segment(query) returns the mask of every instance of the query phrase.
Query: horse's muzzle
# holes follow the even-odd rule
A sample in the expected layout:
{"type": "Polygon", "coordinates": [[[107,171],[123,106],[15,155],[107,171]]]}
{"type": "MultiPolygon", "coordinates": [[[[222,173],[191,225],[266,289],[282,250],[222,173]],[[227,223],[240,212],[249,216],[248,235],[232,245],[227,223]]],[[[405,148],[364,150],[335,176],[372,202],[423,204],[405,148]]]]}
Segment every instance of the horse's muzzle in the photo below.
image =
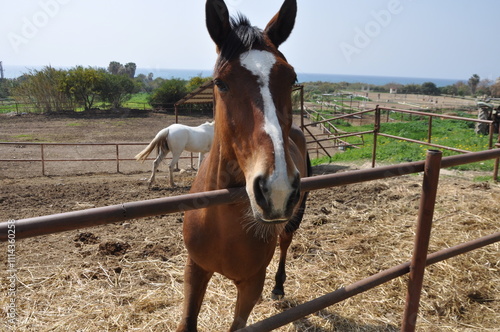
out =
{"type": "Polygon", "coordinates": [[[288,221],[292,216],[295,208],[300,199],[300,177],[297,172],[294,176],[292,181],[283,181],[283,179],[274,179],[261,175],[254,178],[253,187],[254,203],[258,206],[252,206],[255,215],[264,222],[269,223],[275,223],[288,221]]]}

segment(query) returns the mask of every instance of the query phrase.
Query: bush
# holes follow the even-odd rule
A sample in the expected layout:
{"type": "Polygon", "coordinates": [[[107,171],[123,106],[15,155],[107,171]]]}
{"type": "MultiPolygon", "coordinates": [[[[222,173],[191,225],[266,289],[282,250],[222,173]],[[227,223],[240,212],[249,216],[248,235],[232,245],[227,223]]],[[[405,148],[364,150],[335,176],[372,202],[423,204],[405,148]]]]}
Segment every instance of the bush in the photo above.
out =
{"type": "Polygon", "coordinates": [[[33,70],[28,73],[23,75],[20,79],[21,83],[13,91],[13,95],[19,100],[25,103],[33,104],[36,111],[43,112],[52,112],[65,110],[73,108],[72,99],[64,90],[63,82],[65,81],[68,72],[64,70],[59,70],[49,66],[45,66],[42,70],[33,70]]]}
{"type": "Polygon", "coordinates": [[[174,78],[169,80],[164,81],[159,88],[154,91],[151,95],[149,102],[153,107],[172,108],[175,103],[182,98],[187,94],[186,81],[178,78],[174,78]]]}
{"type": "Polygon", "coordinates": [[[134,82],[128,76],[122,75],[105,74],[101,83],[100,90],[100,96],[102,100],[111,104],[113,108],[117,108],[121,107],[123,103],[130,99],[135,87],[134,82]]]}
{"type": "Polygon", "coordinates": [[[91,110],[99,95],[101,94],[105,79],[106,72],[102,69],[93,68],[91,67],[85,68],[81,66],[78,66],[69,70],[66,77],[62,82],[63,90],[67,95],[72,97],[78,105],[83,105],[85,110],[91,110]]]}

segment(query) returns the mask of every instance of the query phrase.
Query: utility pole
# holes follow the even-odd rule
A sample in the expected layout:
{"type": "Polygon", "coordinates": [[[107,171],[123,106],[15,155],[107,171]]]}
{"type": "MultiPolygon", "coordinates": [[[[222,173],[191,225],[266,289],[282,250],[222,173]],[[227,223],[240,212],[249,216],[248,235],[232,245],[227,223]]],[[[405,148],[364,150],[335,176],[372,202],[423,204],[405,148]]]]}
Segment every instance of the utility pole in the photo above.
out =
{"type": "Polygon", "coordinates": [[[0,80],[3,80],[4,78],[4,72],[2,64],[2,61],[0,61],[0,80]]]}

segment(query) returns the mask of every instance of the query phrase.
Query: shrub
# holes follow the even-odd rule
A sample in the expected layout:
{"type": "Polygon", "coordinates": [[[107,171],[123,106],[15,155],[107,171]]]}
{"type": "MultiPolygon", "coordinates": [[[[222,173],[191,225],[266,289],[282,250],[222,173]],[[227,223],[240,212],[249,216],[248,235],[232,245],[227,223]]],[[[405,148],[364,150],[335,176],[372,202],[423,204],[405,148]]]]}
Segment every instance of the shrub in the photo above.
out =
{"type": "Polygon", "coordinates": [[[164,81],[159,88],[154,91],[151,96],[149,102],[153,107],[159,107],[166,108],[173,107],[173,104],[184,97],[187,94],[186,81],[178,78],[168,80],[164,81]]]}

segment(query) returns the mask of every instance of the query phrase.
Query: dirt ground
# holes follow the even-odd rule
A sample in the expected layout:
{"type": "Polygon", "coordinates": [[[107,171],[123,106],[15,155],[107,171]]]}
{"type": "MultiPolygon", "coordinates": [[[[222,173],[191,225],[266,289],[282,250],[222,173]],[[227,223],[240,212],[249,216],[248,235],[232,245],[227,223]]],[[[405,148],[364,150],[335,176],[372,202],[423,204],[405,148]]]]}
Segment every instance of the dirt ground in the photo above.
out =
{"type": "MultiPolygon", "coordinates": [[[[5,331],[13,327],[6,318],[9,300],[16,299],[17,331],[174,331],[181,313],[183,274],[186,253],[182,241],[182,213],[177,213],[16,241],[15,253],[16,275],[18,279],[15,297],[0,296],[0,330],[5,331]]],[[[271,263],[262,299],[253,312],[249,324],[260,320],[410,259],[422,185],[422,175],[412,175],[315,191],[310,194],[305,217],[290,250],[284,300],[277,302],[270,299],[269,295],[277,265],[277,256],[271,263]]],[[[179,166],[186,169],[176,173],[177,188],[168,188],[164,171],[157,177],[158,183],[149,191],[144,179],[149,175],[150,161],[143,165],[133,162],[118,174],[113,163],[103,162],[97,166],[75,162],[60,163],[47,170],[48,176],[41,176],[39,167],[34,161],[32,170],[24,163],[0,162],[0,222],[187,193],[194,175],[188,164],[179,166]]],[[[497,331],[500,312],[500,266],[499,243],[492,245],[429,267],[426,274],[417,331],[497,331]]],[[[174,122],[173,115],[126,111],[107,115],[98,113],[81,117],[75,114],[53,115],[0,116],[0,142],[148,142],[161,129],[174,122]]],[[[438,193],[430,251],[435,251],[499,231],[500,187],[497,183],[472,181],[476,173],[443,172],[438,193]]],[[[279,329],[279,331],[399,331],[405,301],[407,277],[402,277],[279,329]]],[[[223,331],[230,325],[235,298],[234,286],[222,277],[215,275],[208,289],[199,322],[200,331],[223,331]]],[[[315,168],[315,174],[351,171],[365,165],[323,165],[315,168]]],[[[12,153],[28,154],[29,147],[0,147],[0,159],[11,158],[12,153]]],[[[0,269],[0,293],[8,294],[10,272],[0,269]]],[[[180,123],[196,125],[209,119],[182,117],[180,123]]],[[[0,260],[7,267],[7,244],[0,243],[0,260]]]]}

